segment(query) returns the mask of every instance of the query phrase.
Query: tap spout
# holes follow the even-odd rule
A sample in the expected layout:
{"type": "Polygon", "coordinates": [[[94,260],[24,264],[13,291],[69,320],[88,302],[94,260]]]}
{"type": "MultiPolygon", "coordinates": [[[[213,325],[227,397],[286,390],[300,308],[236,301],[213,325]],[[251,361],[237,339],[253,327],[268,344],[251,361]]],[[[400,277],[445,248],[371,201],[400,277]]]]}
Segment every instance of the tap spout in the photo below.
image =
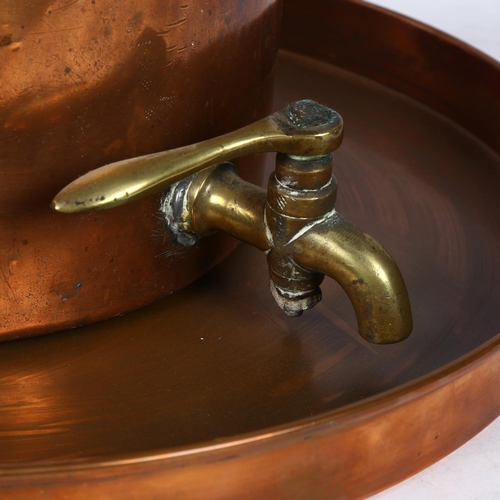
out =
{"type": "Polygon", "coordinates": [[[412,329],[412,314],[407,290],[400,271],[393,259],[381,245],[334,210],[323,222],[315,225],[294,242],[294,260],[300,266],[312,272],[321,273],[329,276],[339,283],[347,294],[354,308],[357,319],[359,332],[364,339],[372,343],[385,344],[401,341],[408,337],[412,329]]]}
{"type": "MultiPolygon", "coordinates": [[[[412,329],[412,316],[407,290],[401,274],[395,262],[382,246],[334,210],[336,182],[330,171],[327,187],[315,191],[307,190],[301,194],[293,188],[287,196],[288,188],[271,175],[268,202],[264,190],[241,179],[230,164],[226,163],[197,174],[190,183],[185,195],[186,219],[178,221],[184,228],[199,235],[208,235],[217,230],[223,231],[266,252],[270,269],[271,289],[279,305],[290,315],[299,315],[304,310],[314,306],[321,298],[320,284],[324,275],[328,275],[340,284],[347,294],[355,310],[359,333],[369,342],[384,344],[398,342],[408,337],[412,329]],[[303,198],[294,213],[294,204],[301,195],[303,198]],[[291,215],[279,213],[280,207],[285,207],[291,215]]],[[[327,166],[331,164],[331,158],[313,160],[317,181],[324,184],[318,164],[322,162],[327,166]]],[[[297,161],[281,157],[281,167],[297,161]]]]}

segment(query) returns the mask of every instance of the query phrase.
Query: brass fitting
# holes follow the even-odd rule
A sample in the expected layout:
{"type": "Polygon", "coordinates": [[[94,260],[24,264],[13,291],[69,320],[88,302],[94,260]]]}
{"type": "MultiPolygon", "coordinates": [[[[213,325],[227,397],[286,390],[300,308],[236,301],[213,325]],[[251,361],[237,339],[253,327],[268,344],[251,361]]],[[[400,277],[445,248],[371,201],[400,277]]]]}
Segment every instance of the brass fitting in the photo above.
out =
{"type": "Polygon", "coordinates": [[[90,172],[62,190],[53,202],[53,209],[63,212],[79,212],[109,208],[170,186],[161,205],[170,229],[182,245],[193,245],[199,238],[221,230],[266,252],[269,268],[271,291],[279,306],[289,315],[298,316],[321,300],[320,285],[326,274],[336,280],[347,293],[355,310],[360,334],[369,342],[390,343],[405,339],[412,331],[412,316],[407,290],[398,267],[388,253],[376,242],[335,211],[337,183],[332,173],[332,151],[340,145],[342,138],[342,120],[337,113],[312,101],[298,101],[282,111],[242,129],[205,142],[165,152],[115,163],[90,172]],[[270,177],[267,191],[242,180],[228,160],[245,154],[278,150],[276,169],[270,177]]]}
{"type": "Polygon", "coordinates": [[[289,316],[300,316],[304,310],[314,307],[321,299],[320,285],[324,277],[321,273],[308,271],[298,265],[294,259],[294,247],[293,242],[320,222],[329,214],[334,211],[338,184],[332,174],[332,153],[314,158],[306,157],[295,157],[282,154],[277,155],[275,172],[270,176],[266,209],[266,221],[272,240],[272,248],[267,255],[271,284],[271,291],[277,303],[289,316]]]}
{"type": "Polygon", "coordinates": [[[320,285],[326,274],[336,280],[348,294],[356,313],[359,331],[363,338],[373,343],[390,343],[402,340],[410,334],[412,327],[411,309],[404,281],[394,261],[378,243],[335,211],[337,184],[332,174],[332,154],[312,158],[277,154],[276,168],[269,180],[268,191],[242,180],[231,163],[224,163],[193,176],[187,186],[180,183],[171,187],[164,198],[163,207],[169,226],[183,244],[193,244],[198,236],[206,236],[221,230],[266,252],[269,268],[271,291],[278,305],[290,316],[300,316],[304,310],[314,307],[321,299],[320,285]]]}

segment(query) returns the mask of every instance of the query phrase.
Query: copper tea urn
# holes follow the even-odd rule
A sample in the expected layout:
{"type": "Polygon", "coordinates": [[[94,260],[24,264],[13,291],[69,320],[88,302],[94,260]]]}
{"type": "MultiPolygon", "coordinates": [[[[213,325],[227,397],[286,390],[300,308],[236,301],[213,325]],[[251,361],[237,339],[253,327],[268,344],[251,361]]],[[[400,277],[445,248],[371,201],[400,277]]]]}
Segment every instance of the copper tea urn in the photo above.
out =
{"type": "Polygon", "coordinates": [[[0,0],[0,342],[0,356],[0,498],[68,498],[296,499],[364,498],[424,469],[464,443],[499,415],[500,333],[500,248],[498,188],[500,180],[500,65],[448,35],[360,0],[63,0],[0,0]]]}

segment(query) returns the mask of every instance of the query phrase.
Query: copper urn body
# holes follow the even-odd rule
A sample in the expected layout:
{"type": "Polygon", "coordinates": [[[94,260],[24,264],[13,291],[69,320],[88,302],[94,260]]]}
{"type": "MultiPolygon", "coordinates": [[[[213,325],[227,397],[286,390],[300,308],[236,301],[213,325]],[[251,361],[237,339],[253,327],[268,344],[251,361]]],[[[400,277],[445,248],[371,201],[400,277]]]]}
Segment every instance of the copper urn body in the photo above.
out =
{"type": "MultiPolygon", "coordinates": [[[[228,253],[234,244],[228,237],[216,235],[189,249],[174,244],[159,214],[160,195],[151,196],[131,205],[92,215],[62,216],[50,210],[51,198],[68,182],[92,169],[114,161],[182,146],[233,130],[264,116],[270,109],[281,3],[277,0],[233,1],[140,0],[123,3],[113,0],[42,1],[34,2],[4,0],[0,5],[0,73],[3,79],[0,94],[0,311],[0,341],[51,332],[105,319],[135,309],[187,285],[228,253]]],[[[258,182],[260,173],[252,158],[240,167],[245,179],[258,182]]]]}

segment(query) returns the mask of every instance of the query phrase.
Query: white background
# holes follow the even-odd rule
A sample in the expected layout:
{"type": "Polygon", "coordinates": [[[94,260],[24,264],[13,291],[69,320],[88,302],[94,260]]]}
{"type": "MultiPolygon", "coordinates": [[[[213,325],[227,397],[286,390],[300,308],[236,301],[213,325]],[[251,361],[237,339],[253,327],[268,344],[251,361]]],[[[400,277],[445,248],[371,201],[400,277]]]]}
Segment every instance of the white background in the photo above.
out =
{"type": "MultiPolygon", "coordinates": [[[[500,500],[500,418],[470,441],[447,457],[413,477],[371,498],[371,500],[441,500],[445,499],[462,500],[500,500]]],[[[465,41],[500,61],[500,0],[369,0],[374,4],[393,10],[437,28],[465,41]]]]}

